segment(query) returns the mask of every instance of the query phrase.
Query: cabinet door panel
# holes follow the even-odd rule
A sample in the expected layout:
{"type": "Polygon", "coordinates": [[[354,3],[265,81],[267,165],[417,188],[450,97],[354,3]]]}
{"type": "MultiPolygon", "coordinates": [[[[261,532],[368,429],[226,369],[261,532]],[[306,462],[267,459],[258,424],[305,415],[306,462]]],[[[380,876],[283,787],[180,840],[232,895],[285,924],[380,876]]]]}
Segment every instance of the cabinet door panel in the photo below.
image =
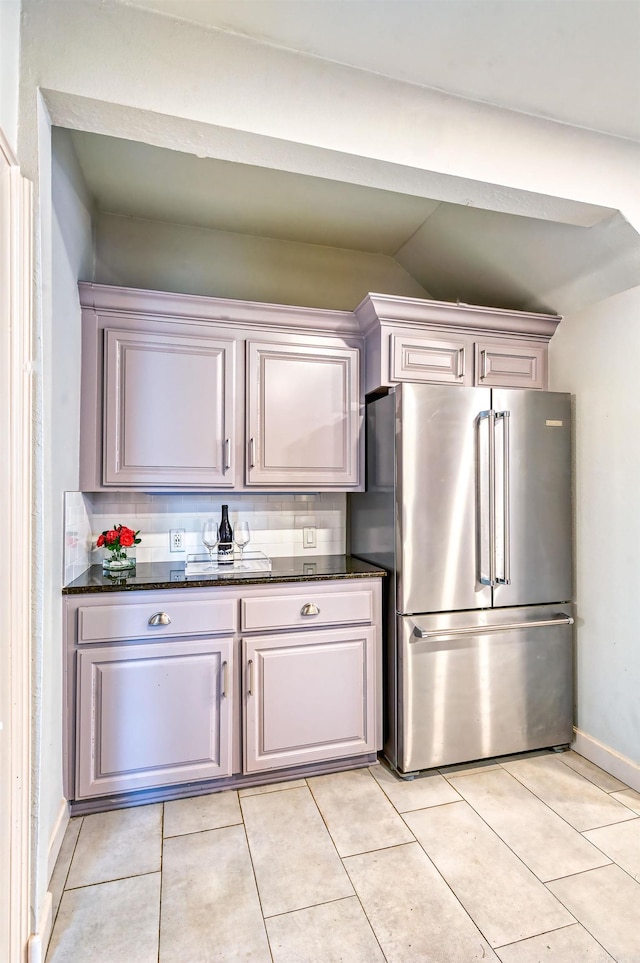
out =
{"type": "Polygon", "coordinates": [[[390,376],[392,382],[405,381],[434,383],[471,384],[466,372],[466,354],[467,346],[464,340],[448,341],[431,338],[412,337],[407,335],[390,335],[390,376]]]}
{"type": "Polygon", "coordinates": [[[233,484],[233,473],[229,462],[232,449],[234,356],[234,342],[184,335],[125,331],[107,329],[105,336],[104,485],[165,485],[226,487],[233,484]]]}
{"type": "Polygon", "coordinates": [[[475,343],[475,384],[493,387],[515,387],[543,389],[546,385],[546,362],[547,350],[545,346],[536,344],[492,341],[475,343]]]}
{"type": "Polygon", "coordinates": [[[231,731],[230,692],[226,690],[232,675],[232,640],[225,639],[216,641],[110,646],[81,651],[78,655],[77,759],[77,794],[79,798],[230,775],[231,769],[231,731]]]}
{"type": "Polygon", "coordinates": [[[351,487],[358,485],[360,409],[359,388],[359,355],[357,350],[249,342],[248,349],[247,417],[249,438],[247,480],[248,485],[320,486],[351,487]]]}
{"type": "Polygon", "coordinates": [[[263,639],[245,639],[245,772],[251,772],[373,752],[376,746],[374,689],[375,685],[375,628],[325,630],[306,634],[292,634],[263,639]]]}

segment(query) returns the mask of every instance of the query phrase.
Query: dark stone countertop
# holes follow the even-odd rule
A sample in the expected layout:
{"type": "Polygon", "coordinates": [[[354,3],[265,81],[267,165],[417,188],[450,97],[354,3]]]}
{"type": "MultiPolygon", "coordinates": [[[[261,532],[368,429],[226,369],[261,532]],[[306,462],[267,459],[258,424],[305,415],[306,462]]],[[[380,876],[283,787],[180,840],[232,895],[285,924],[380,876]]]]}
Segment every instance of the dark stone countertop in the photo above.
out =
{"type": "Polygon", "coordinates": [[[348,556],[325,556],[273,558],[271,573],[257,572],[251,575],[236,575],[231,573],[222,577],[185,576],[185,562],[140,563],[131,575],[105,576],[101,566],[95,565],[62,589],[63,594],[80,594],[108,592],[192,588],[204,588],[214,586],[270,584],[275,583],[378,577],[386,575],[384,570],[364,561],[348,556]]]}

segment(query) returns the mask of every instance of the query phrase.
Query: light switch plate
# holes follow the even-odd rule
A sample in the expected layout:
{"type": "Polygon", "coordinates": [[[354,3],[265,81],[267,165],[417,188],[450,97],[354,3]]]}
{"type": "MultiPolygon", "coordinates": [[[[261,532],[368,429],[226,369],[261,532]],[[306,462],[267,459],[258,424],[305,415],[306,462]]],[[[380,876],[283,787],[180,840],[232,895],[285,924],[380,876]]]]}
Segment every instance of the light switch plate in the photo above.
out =
{"type": "Polygon", "coordinates": [[[303,548],[315,548],[317,545],[317,539],[316,528],[317,527],[313,526],[303,528],[303,548]]]}

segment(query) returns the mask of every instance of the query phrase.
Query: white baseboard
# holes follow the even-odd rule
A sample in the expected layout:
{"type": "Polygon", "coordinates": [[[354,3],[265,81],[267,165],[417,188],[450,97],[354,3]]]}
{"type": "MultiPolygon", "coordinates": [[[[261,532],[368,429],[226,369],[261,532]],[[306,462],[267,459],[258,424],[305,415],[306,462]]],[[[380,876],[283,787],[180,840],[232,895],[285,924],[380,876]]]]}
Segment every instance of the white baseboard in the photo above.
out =
{"type": "Polygon", "coordinates": [[[49,841],[47,863],[47,882],[50,882],[69,821],[69,805],[66,799],[62,799],[60,805],[57,817],[49,841]]]}
{"type": "Polygon", "coordinates": [[[30,936],[28,944],[28,963],[44,963],[51,935],[53,919],[52,920],[53,900],[52,893],[47,890],[45,897],[37,933],[30,936]]]}
{"type": "Polygon", "coordinates": [[[574,729],[575,738],[571,748],[610,774],[621,780],[636,791],[640,792],[640,765],[578,729],[574,729]]]}

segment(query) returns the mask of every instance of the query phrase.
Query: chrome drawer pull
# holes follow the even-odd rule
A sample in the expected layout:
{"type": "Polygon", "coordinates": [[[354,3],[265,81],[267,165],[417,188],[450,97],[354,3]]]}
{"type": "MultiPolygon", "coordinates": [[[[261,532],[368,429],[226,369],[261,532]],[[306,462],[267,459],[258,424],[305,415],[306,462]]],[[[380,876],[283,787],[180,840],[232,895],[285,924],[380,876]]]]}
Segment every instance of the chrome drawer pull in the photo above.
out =
{"type": "Polygon", "coordinates": [[[314,616],[319,614],[320,610],[316,604],[310,602],[303,605],[300,612],[301,616],[314,616]]]}
{"type": "Polygon", "coordinates": [[[163,626],[171,624],[171,618],[167,613],[163,612],[159,612],[154,614],[150,617],[148,621],[148,625],[153,626],[163,626]]]}
{"type": "Polygon", "coordinates": [[[227,697],[228,693],[228,662],[223,660],[222,667],[223,684],[222,687],[222,697],[227,697]]]}

